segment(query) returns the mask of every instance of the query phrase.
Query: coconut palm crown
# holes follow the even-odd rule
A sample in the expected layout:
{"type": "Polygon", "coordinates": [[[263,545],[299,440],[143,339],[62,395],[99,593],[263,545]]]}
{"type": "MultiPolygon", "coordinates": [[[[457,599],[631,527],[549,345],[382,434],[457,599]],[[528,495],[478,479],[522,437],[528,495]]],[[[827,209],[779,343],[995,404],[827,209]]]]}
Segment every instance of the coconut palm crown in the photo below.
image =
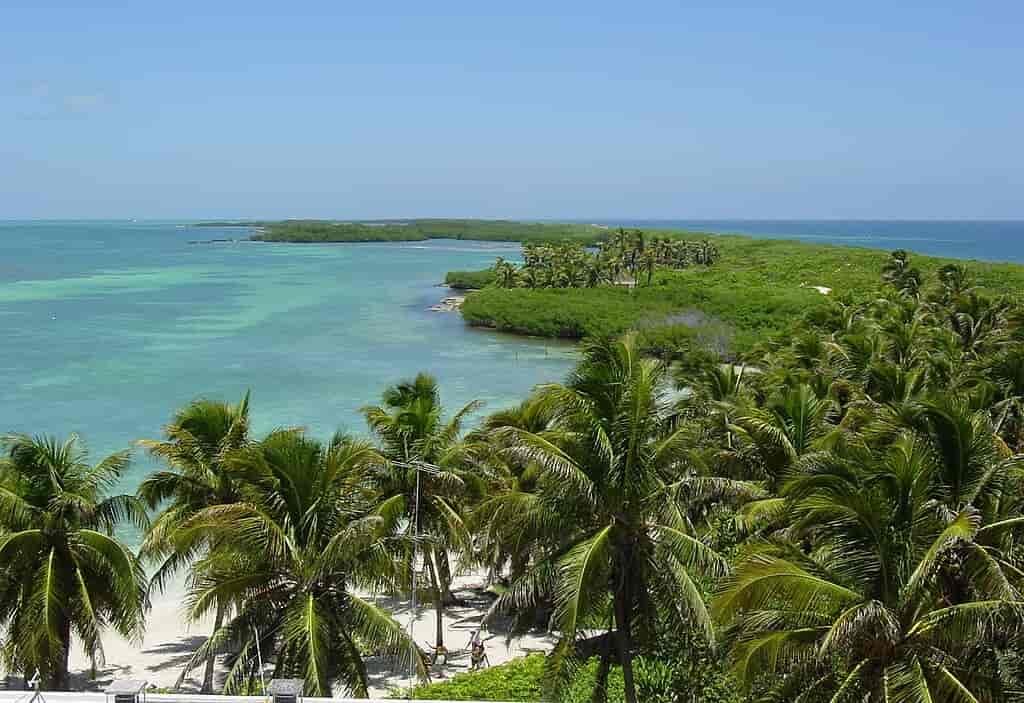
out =
{"type": "MultiPolygon", "coordinates": [[[[249,394],[236,405],[207,399],[196,400],[178,411],[164,430],[164,439],[139,441],[151,454],[164,461],[169,469],[152,472],[140,485],[137,493],[150,510],[161,509],[147,531],[139,553],[143,558],[159,565],[151,578],[151,588],[162,591],[171,576],[187,566],[210,547],[202,533],[181,530],[189,519],[208,506],[233,503],[241,500],[240,484],[226,466],[229,457],[249,444],[249,394]]],[[[211,653],[205,663],[202,687],[204,693],[213,693],[215,660],[211,653]]],[[[223,608],[218,608],[212,630],[220,629],[224,616],[223,608]]],[[[178,685],[189,672],[182,670],[178,685]]]]}
{"type": "Polygon", "coordinates": [[[46,688],[62,690],[70,687],[68,661],[73,636],[96,664],[103,661],[101,634],[109,628],[127,638],[141,641],[148,602],[145,575],[139,561],[125,543],[115,537],[115,529],[127,522],[140,530],[148,524],[144,508],[133,496],[110,494],[129,466],[129,452],[118,452],[91,466],[80,439],[74,434],[61,441],[53,437],[7,436],[1,441],[6,454],[0,462],[0,631],[3,635],[2,654],[6,669],[24,673],[27,679],[38,669],[46,688]]]}
{"type": "Polygon", "coordinates": [[[307,695],[330,696],[335,687],[361,697],[367,696],[368,678],[364,657],[371,653],[386,654],[408,662],[411,656],[421,674],[422,662],[401,626],[377,605],[357,594],[357,589],[377,591],[396,587],[402,565],[394,559],[388,526],[373,510],[373,495],[365,474],[380,458],[371,445],[338,434],[326,446],[297,430],[280,430],[231,456],[228,465],[242,487],[242,501],[206,508],[191,518],[183,529],[204,534],[213,547],[193,565],[195,573],[188,597],[189,615],[197,619],[226,604],[231,617],[193,657],[196,663],[213,651],[228,651],[225,693],[252,690],[261,678],[261,659],[273,663],[273,677],[304,679],[307,695]]]}
{"type": "Polygon", "coordinates": [[[700,579],[725,574],[725,561],[702,541],[689,509],[694,502],[744,490],[739,483],[703,476],[692,460],[690,427],[676,424],[668,374],[663,364],[641,355],[634,335],[621,340],[592,342],[585,346],[583,359],[566,384],[540,387],[537,402],[547,405],[553,417],[550,427],[537,433],[511,426],[503,430],[507,451],[540,467],[534,497],[508,513],[512,529],[549,534],[548,548],[538,552],[528,572],[513,583],[496,607],[528,608],[548,598],[554,603],[553,625],[561,637],[548,663],[548,683],[556,689],[573,676],[578,641],[604,631],[597,695],[602,697],[612,658],[621,663],[627,701],[637,701],[632,662],[637,648],[696,628],[712,639],[711,621],[701,594],[700,579]]]}

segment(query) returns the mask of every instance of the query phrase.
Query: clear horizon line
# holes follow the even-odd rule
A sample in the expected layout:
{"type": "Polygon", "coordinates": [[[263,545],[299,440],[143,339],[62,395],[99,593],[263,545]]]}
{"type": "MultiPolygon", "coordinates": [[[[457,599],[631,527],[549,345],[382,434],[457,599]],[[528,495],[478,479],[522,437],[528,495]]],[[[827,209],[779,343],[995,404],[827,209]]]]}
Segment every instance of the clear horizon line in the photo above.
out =
{"type": "Polygon", "coordinates": [[[183,224],[214,221],[237,222],[251,222],[301,220],[352,222],[408,221],[417,220],[461,220],[599,224],[607,222],[649,222],[653,223],[690,222],[774,222],[785,223],[808,222],[889,222],[900,223],[929,222],[960,222],[1015,223],[1024,222],[1024,216],[1012,217],[829,217],[666,217],[632,216],[597,217],[528,217],[506,216],[384,216],[362,217],[324,216],[250,216],[166,217],[52,217],[0,218],[0,222],[8,223],[29,222],[174,222],[183,224]]]}

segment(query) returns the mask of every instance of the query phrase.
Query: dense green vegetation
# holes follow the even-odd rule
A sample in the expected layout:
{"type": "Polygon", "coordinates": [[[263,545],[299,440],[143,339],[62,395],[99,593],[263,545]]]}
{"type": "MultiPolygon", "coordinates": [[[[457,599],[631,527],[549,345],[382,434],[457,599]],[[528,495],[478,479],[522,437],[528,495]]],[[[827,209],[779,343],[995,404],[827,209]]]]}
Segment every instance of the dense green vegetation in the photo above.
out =
{"type": "Polygon", "coordinates": [[[516,659],[504,664],[473,672],[461,673],[446,681],[417,685],[411,692],[411,698],[427,700],[535,701],[541,699],[542,693],[541,681],[544,665],[544,656],[539,654],[516,659]]]}
{"type": "Polygon", "coordinates": [[[404,223],[344,223],[340,222],[296,220],[263,224],[262,231],[252,235],[252,239],[258,241],[305,243],[344,242],[414,241],[423,240],[427,238],[417,227],[404,223]]]}
{"type": "MultiPolygon", "coordinates": [[[[177,569],[187,570],[189,616],[219,615],[219,625],[193,655],[189,667],[224,654],[228,691],[259,690],[258,651],[277,677],[305,679],[307,693],[367,692],[366,656],[384,655],[425,675],[432,655],[409,640],[394,618],[360,593],[410,593],[412,576],[442,623],[454,570],[486,572],[497,596],[482,626],[510,628],[510,635],[540,626],[551,631],[558,643],[545,655],[417,690],[423,695],[541,698],[554,701],[893,702],[1019,702],[1024,682],[1024,305],[999,291],[1019,279],[1019,268],[821,248],[816,261],[797,260],[769,280],[832,272],[858,295],[816,297],[769,339],[762,337],[756,367],[736,366],[669,334],[659,340],[677,361],[645,355],[639,333],[589,339],[567,380],[540,386],[519,404],[463,427],[475,404],[446,416],[437,384],[426,374],[385,389],[380,404],[363,410],[376,443],[339,435],[323,443],[293,428],[250,437],[247,398],[236,406],[199,400],[175,414],[162,439],[145,445],[168,465],[144,483],[139,497],[159,511],[150,524],[135,497],[105,495],[128,461],[119,454],[91,468],[74,442],[8,437],[0,470],[0,652],[8,669],[28,674],[37,665],[53,687],[67,686],[67,650],[73,633],[99,658],[98,633],[108,627],[138,637],[147,605],[140,561],[110,535],[125,518],[149,529],[141,558],[159,565],[157,581],[177,569]]],[[[575,289],[527,291],[541,295],[587,294],[575,289]]],[[[770,251],[802,251],[797,245],[770,242],[770,251]]],[[[729,277],[717,264],[699,275],[729,277]]]]}
{"type": "MultiPolygon", "coordinates": [[[[702,703],[736,703],[740,700],[737,683],[731,676],[703,657],[693,657],[693,651],[679,651],[637,660],[636,675],[638,694],[645,703],[678,703],[696,700],[702,703]]],[[[544,680],[545,658],[540,654],[532,654],[488,669],[458,674],[449,680],[418,685],[410,692],[413,698],[427,700],[544,701],[545,689],[544,680]]],[[[589,703],[593,698],[599,662],[592,660],[580,669],[561,699],[565,703],[589,703]]],[[[606,690],[608,703],[621,703],[625,700],[621,666],[613,666],[608,676],[606,690]]]]}
{"type": "Polygon", "coordinates": [[[711,266],[720,257],[717,248],[707,240],[695,241],[674,237],[649,235],[639,230],[626,231],[620,227],[590,251],[582,244],[574,242],[549,244],[527,243],[522,246],[523,264],[518,266],[499,257],[491,269],[495,285],[502,288],[593,288],[604,285],[615,284],[634,286],[651,285],[654,272],[659,268],[678,270],[696,265],[711,266]]]}
{"type": "MultiPolygon", "coordinates": [[[[491,241],[561,241],[570,240],[588,243],[598,242],[607,232],[606,228],[596,225],[524,222],[492,220],[431,219],[346,222],[311,220],[293,220],[252,223],[262,229],[251,238],[261,241],[308,243],[324,242],[411,241],[437,238],[491,241]]],[[[234,226],[240,223],[203,223],[209,225],[234,226]]]]}
{"type": "MultiPolygon", "coordinates": [[[[851,303],[869,301],[877,292],[878,272],[888,256],[882,251],[732,236],[708,236],[721,255],[715,265],[673,270],[662,267],[653,272],[651,285],[628,289],[618,286],[570,289],[547,287],[489,287],[468,296],[461,310],[467,323],[538,336],[578,338],[622,333],[631,328],[643,329],[645,335],[662,335],[651,328],[697,319],[703,323],[712,322],[712,328],[703,332],[717,346],[727,339],[733,352],[741,354],[752,349],[758,342],[785,331],[793,321],[809,311],[826,309],[837,299],[851,303]],[[816,290],[818,286],[831,289],[827,296],[816,290]]],[[[980,288],[1018,295],[1024,288],[1024,266],[971,261],[969,270],[980,288]]],[[[925,278],[951,261],[928,257],[916,257],[915,262],[925,278]]]]}
{"type": "Polygon", "coordinates": [[[444,283],[448,286],[455,289],[469,290],[480,289],[491,285],[495,279],[494,271],[491,268],[479,271],[451,271],[447,272],[444,283]]]}

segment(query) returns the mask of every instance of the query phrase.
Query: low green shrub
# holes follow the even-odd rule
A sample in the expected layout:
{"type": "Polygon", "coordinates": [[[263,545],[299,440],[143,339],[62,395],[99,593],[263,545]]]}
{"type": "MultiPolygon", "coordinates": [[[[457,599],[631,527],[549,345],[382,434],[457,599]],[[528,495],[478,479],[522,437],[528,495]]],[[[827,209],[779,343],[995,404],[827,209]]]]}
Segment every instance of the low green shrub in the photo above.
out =
{"type": "Polygon", "coordinates": [[[491,268],[478,271],[449,271],[446,275],[445,280],[445,284],[451,288],[467,290],[481,289],[494,283],[495,277],[495,273],[491,268]]]}
{"type": "MultiPolygon", "coordinates": [[[[634,668],[638,697],[646,703],[744,703],[735,681],[699,648],[685,652],[667,652],[635,659],[634,668]]],[[[458,674],[451,679],[417,686],[412,690],[412,697],[426,700],[543,701],[543,687],[544,655],[532,654],[484,670],[458,674]]],[[[578,672],[575,679],[562,696],[559,703],[590,703],[597,676],[598,663],[596,659],[588,661],[578,672]]],[[[616,666],[610,671],[607,684],[608,703],[623,703],[624,691],[621,669],[616,666]]]]}
{"type": "Polygon", "coordinates": [[[533,654],[525,657],[514,659],[503,664],[472,672],[461,673],[448,680],[418,685],[412,690],[412,698],[431,700],[529,701],[541,701],[541,682],[545,658],[540,654],[533,654]]]}

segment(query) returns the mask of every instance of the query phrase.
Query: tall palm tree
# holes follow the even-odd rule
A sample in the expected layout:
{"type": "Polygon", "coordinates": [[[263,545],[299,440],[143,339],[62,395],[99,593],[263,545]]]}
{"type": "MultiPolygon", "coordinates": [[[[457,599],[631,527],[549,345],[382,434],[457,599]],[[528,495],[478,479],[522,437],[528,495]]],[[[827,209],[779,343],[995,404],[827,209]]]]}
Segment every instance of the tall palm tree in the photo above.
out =
{"type": "Polygon", "coordinates": [[[518,512],[509,512],[510,529],[543,530],[554,548],[536,555],[527,573],[499,600],[499,606],[528,607],[551,597],[555,605],[553,622],[561,637],[549,660],[549,674],[555,686],[574,670],[576,640],[595,630],[606,632],[595,697],[602,698],[612,655],[612,640],[623,670],[626,701],[637,701],[632,659],[638,646],[649,646],[658,634],[672,636],[695,625],[711,639],[711,624],[697,583],[700,577],[723,575],[726,563],[701,540],[691,519],[690,503],[737,489],[731,482],[702,476],[690,462],[691,429],[673,424],[674,412],[665,365],[641,355],[635,334],[620,340],[591,342],[584,348],[583,359],[566,384],[542,386],[537,401],[547,406],[553,417],[550,428],[537,433],[511,426],[505,430],[510,452],[540,467],[536,500],[521,503],[518,512]]]}
{"type": "Polygon", "coordinates": [[[481,406],[475,400],[464,406],[449,419],[445,420],[438,385],[432,376],[421,372],[413,380],[399,383],[383,392],[383,405],[363,407],[363,413],[371,429],[382,442],[385,461],[378,464],[372,474],[380,502],[377,513],[386,517],[393,528],[402,532],[410,545],[421,549],[436,615],[435,648],[444,648],[444,629],[443,622],[445,601],[450,599],[451,569],[449,563],[449,552],[461,552],[469,546],[469,535],[463,516],[462,502],[468,481],[475,485],[475,479],[463,470],[468,448],[461,440],[462,427],[467,416],[481,406]]]}
{"type": "MultiPolygon", "coordinates": [[[[486,496],[473,508],[469,524],[475,539],[480,561],[487,565],[491,577],[500,577],[508,566],[508,578],[514,580],[523,576],[530,562],[531,555],[553,540],[543,530],[527,529],[514,518],[540,499],[538,485],[543,469],[536,463],[509,450],[516,444],[505,429],[514,428],[538,434],[548,430],[552,420],[552,409],[536,397],[530,397],[515,407],[494,413],[483,420],[478,428],[467,437],[473,448],[477,463],[488,470],[486,496]]],[[[528,613],[515,613],[524,616],[528,613]]]]}
{"type": "Polygon", "coordinates": [[[909,253],[903,249],[893,251],[882,267],[882,275],[884,280],[892,285],[903,294],[912,297],[916,296],[919,291],[922,282],[919,270],[911,266],[909,253]]]}
{"type": "Polygon", "coordinates": [[[24,672],[27,678],[38,669],[45,688],[64,690],[70,685],[68,659],[72,636],[78,639],[95,663],[104,660],[100,634],[109,627],[127,638],[141,640],[148,603],[145,574],[138,559],[124,543],[115,537],[115,529],[126,521],[143,530],[148,524],[144,507],[131,495],[108,495],[129,466],[129,452],[118,452],[91,466],[81,440],[74,433],[62,442],[53,437],[5,436],[1,442],[6,454],[0,462],[0,632],[4,633],[2,653],[7,670],[24,672]]]}
{"type": "Polygon", "coordinates": [[[650,286],[652,282],[652,278],[658,262],[656,251],[649,248],[643,252],[639,264],[642,269],[646,272],[646,285],[650,286]]]}
{"type": "MultiPolygon", "coordinates": [[[[183,533],[182,528],[189,519],[208,506],[235,503],[242,499],[240,484],[226,468],[227,458],[249,444],[249,393],[236,405],[210,400],[197,400],[178,411],[164,430],[164,440],[143,440],[139,443],[168,465],[169,470],[151,473],[139,486],[138,495],[151,510],[162,509],[147,531],[139,555],[160,563],[151,580],[152,587],[162,591],[171,576],[200,556],[210,547],[196,532],[183,533]]],[[[204,665],[202,692],[213,693],[215,666],[214,652],[210,650],[204,665]]],[[[218,631],[223,624],[224,607],[217,607],[212,631],[218,631]]],[[[183,670],[182,679],[189,672],[183,670]]]]}
{"type": "Polygon", "coordinates": [[[543,286],[542,277],[535,266],[524,266],[518,273],[518,280],[521,286],[532,290],[543,286]]]}
{"type": "Polygon", "coordinates": [[[515,265],[507,261],[502,257],[498,257],[492,267],[497,285],[502,288],[512,288],[516,285],[518,271],[515,265]]]}
{"type": "MultiPolygon", "coordinates": [[[[368,681],[364,655],[369,651],[407,657],[415,648],[398,623],[388,614],[358,595],[354,589],[393,588],[401,568],[393,558],[387,521],[373,512],[374,494],[366,472],[381,459],[371,445],[338,435],[326,446],[296,430],[278,430],[259,442],[233,453],[228,461],[231,473],[237,476],[245,499],[237,503],[207,507],[186,522],[184,529],[201,533],[213,548],[196,561],[188,601],[190,617],[199,618],[228,603],[232,616],[194,656],[194,663],[207,656],[211,649],[231,651],[225,692],[249,689],[261,678],[261,657],[273,662],[274,676],[304,678],[308,695],[331,696],[334,683],[358,696],[367,696],[368,681]]],[[[422,660],[415,659],[422,674],[422,660]]]]}

